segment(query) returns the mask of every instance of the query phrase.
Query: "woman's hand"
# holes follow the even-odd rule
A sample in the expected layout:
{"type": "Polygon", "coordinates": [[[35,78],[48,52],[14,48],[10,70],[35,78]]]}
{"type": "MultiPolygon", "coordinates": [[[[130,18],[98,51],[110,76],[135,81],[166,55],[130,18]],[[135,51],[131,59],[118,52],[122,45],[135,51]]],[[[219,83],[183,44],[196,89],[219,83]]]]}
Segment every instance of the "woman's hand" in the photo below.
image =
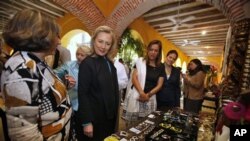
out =
{"type": "Polygon", "coordinates": [[[185,74],[182,74],[182,79],[183,77],[184,82],[188,82],[189,81],[189,77],[185,74]]]}
{"type": "Polygon", "coordinates": [[[65,75],[65,79],[67,83],[65,84],[68,89],[69,89],[73,88],[76,84],[76,81],[73,76],[67,75],[65,75]]]}
{"type": "Polygon", "coordinates": [[[184,79],[186,79],[187,75],[182,73],[181,72],[181,77],[184,79]]]}
{"type": "Polygon", "coordinates": [[[138,99],[140,102],[145,102],[149,101],[149,96],[143,92],[144,93],[140,93],[140,95],[138,99]]]}
{"type": "Polygon", "coordinates": [[[83,131],[84,135],[88,136],[90,138],[94,137],[93,136],[93,126],[94,125],[90,124],[88,125],[87,125],[83,127],[83,131]]]}

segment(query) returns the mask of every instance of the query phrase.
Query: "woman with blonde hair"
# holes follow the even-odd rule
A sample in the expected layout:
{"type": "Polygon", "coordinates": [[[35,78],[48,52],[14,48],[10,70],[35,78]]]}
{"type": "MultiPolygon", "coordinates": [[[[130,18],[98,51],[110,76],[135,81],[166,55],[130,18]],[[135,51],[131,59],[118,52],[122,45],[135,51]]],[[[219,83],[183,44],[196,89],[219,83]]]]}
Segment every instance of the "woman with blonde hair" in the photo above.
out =
{"type": "Polygon", "coordinates": [[[85,45],[78,45],[78,47],[76,51],[76,59],[78,59],[74,61],[70,61],[64,64],[58,68],[54,70],[57,75],[63,80],[64,80],[64,83],[73,85],[75,86],[68,91],[72,106],[73,110],[76,111],[78,110],[78,97],[77,99],[78,76],[79,66],[82,61],[88,56],[91,54],[91,48],[85,45]]]}
{"type": "Polygon", "coordinates": [[[78,140],[91,141],[100,141],[115,132],[116,123],[118,118],[119,96],[117,75],[116,70],[112,62],[112,55],[115,50],[116,46],[116,38],[113,29],[107,26],[99,26],[95,31],[93,35],[91,40],[92,54],[82,61],[79,68],[78,85],[78,94],[79,106],[77,114],[78,121],[78,125],[82,129],[82,133],[79,135],[78,140]]]}
{"type": "Polygon", "coordinates": [[[77,93],[78,89],[78,78],[79,66],[82,61],[88,56],[91,54],[91,48],[85,45],[77,45],[78,47],[76,51],[76,58],[77,60],[67,62],[64,64],[63,64],[58,68],[54,70],[57,75],[62,79],[68,89],[68,92],[73,110],[72,119],[72,134],[71,138],[73,139],[77,138],[77,132],[76,117],[75,115],[78,109],[78,97],[77,93]]]}

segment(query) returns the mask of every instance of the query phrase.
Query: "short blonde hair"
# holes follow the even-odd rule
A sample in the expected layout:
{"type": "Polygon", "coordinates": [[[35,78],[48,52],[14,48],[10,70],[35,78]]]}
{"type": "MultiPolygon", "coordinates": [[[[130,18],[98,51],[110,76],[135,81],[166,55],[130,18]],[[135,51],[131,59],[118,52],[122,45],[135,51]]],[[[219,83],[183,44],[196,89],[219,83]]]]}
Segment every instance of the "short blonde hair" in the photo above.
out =
{"type": "Polygon", "coordinates": [[[79,45],[78,43],[77,47],[78,47],[76,51],[77,52],[79,50],[83,51],[85,54],[89,56],[90,54],[91,56],[91,50],[89,46],[85,45],[79,45]]]}
{"type": "Polygon", "coordinates": [[[112,36],[112,40],[111,47],[107,54],[108,59],[112,60],[113,59],[112,55],[113,57],[113,52],[114,52],[117,46],[116,45],[116,37],[114,31],[111,27],[107,26],[100,26],[97,28],[96,29],[91,39],[91,43],[92,51],[93,49],[92,55],[95,55],[94,48],[94,42],[96,38],[99,33],[104,32],[110,34],[112,36]]]}

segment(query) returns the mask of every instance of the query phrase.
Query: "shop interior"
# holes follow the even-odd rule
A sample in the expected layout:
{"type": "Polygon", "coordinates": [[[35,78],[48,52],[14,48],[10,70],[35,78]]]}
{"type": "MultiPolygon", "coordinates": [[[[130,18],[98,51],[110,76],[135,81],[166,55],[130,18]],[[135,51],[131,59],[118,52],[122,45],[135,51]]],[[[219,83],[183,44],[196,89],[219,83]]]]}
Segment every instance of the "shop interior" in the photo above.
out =
{"type": "MultiPolygon", "coordinates": [[[[128,127],[121,115],[123,111],[122,104],[120,110],[119,131],[106,138],[107,141],[116,140],[146,140],[150,141],[163,140],[168,140],[170,136],[163,136],[166,130],[176,135],[180,135],[183,140],[212,141],[212,140],[223,141],[229,139],[229,126],[232,124],[249,124],[250,120],[250,9],[250,0],[244,0],[148,0],[144,1],[140,0],[83,0],[79,1],[73,0],[0,0],[0,35],[8,20],[18,11],[27,8],[37,9],[54,18],[61,27],[61,38],[62,46],[70,50],[72,59],[76,59],[74,55],[78,44],[90,45],[90,38],[95,28],[101,25],[107,25],[111,27],[115,30],[120,42],[118,43],[119,50],[116,58],[122,58],[130,67],[134,65],[134,61],[144,53],[146,45],[153,39],[161,40],[163,48],[162,53],[164,57],[169,50],[176,50],[179,56],[174,65],[181,68],[182,73],[186,73],[187,69],[187,65],[190,60],[197,58],[202,61],[206,71],[206,79],[204,84],[206,89],[201,111],[199,115],[193,115],[183,112],[183,97],[181,97],[181,106],[179,110],[159,111],[151,114],[142,121],[128,127]],[[234,103],[239,104],[244,107],[244,114],[240,106],[230,105],[228,115],[224,107],[229,103],[234,103]],[[240,119],[236,119],[230,114],[239,114],[241,112],[240,119]],[[169,125],[169,120],[177,125],[184,125],[177,127],[169,125]]],[[[3,119],[1,117],[0,130],[0,140],[5,141],[5,136],[3,119]]],[[[10,48],[3,44],[1,51],[9,56],[12,52],[10,48]]],[[[0,99],[0,106],[4,108],[4,103],[0,99]]]]}

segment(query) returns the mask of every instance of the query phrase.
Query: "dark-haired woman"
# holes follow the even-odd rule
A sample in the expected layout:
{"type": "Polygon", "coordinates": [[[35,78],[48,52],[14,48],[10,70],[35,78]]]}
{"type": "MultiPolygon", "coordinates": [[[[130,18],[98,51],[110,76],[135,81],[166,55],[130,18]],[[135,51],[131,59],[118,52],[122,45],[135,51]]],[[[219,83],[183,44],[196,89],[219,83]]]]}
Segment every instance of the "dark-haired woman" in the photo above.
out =
{"type": "Polygon", "coordinates": [[[188,65],[189,70],[187,71],[189,71],[187,75],[183,75],[184,83],[184,87],[185,101],[184,110],[190,112],[196,113],[198,114],[201,109],[204,95],[204,83],[206,75],[204,71],[203,66],[200,60],[198,59],[194,59],[189,62],[189,67],[188,65]]]}
{"type": "Polygon", "coordinates": [[[49,17],[35,10],[23,10],[16,14],[9,22],[4,29],[3,33],[3,37],[6,43],[15,50],[15,53],[9,58],[4,67],[1,78],[2,82],[1,84],[3,97],[5,102],[7,116],[9,136],[11,140],[24,140],[28,141],[55,140],[68,140],[69,137],[70,121],[72,110],[65,85],[61,81],[44,61],[46,56],[54,53],[58,44],[59,40],[58,38],[59,28],[55,21],[49,17]]]}
{"type": "Polygon", "coordinates": [[[167,53],[164,65],[165,67],[165,71],[166,75],[164,77],[164,81],[163,86],[161,90],[157,95],[157,108],[162,111],[165,111],[172,108],[176,108],[180,107],[180,98],[181,94],[180,83],[180,69],[177,68],[173,66],[178,57],[178,54],[176,50],[171,50],[167,53]]]}
{"type": "MultiPolygon", "coordinates": [[[[156,99],[156,94],[158,93],[162,86],[164,78],[165,73],[163,64],[161,62],[162,46],[161,41],[157,40],[152,40],[149,44],[147,48],[147,55],[143,58],[139,58],[136,62],[135,68],[134,69],[132,73],[131,81],[133,86],[133,89],[135,89],[136,94],[127,93],[126,96],[124,104],[125,108],[124,109],[126,110],[125,119],[129,121],[135,121],[146,116],[152,112],[156,110],[157,106],[156,99]],[[137,102],[135,101],[139,101],[136,107],[131,106],[133,102],[137,102]]],[[[128,88],[132,87],[129,83],[128,88]]]]}

